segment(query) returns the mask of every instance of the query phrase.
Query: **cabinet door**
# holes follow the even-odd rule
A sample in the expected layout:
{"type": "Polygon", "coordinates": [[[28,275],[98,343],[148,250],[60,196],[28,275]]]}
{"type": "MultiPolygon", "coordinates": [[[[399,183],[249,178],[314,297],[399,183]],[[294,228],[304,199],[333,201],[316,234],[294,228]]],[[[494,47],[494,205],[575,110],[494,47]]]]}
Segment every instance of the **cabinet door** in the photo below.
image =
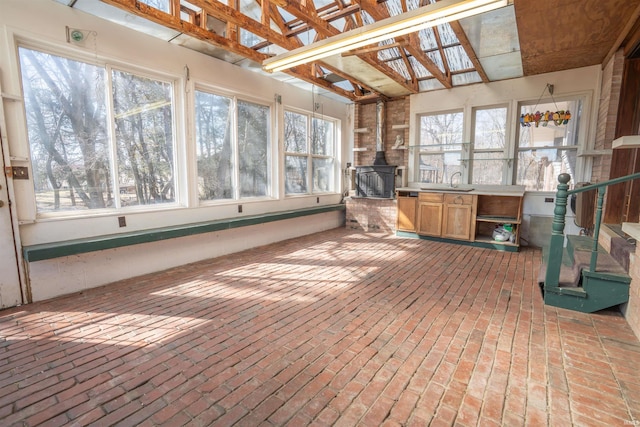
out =
{"type": "Polygon", "coordinates": [[[418,234],[440,237],[442,229],[442,221],[443,205],[442,203],[426,202],[419,202],[418,229],[418,234]]]}
{"type": "Polygon", "coordinates": [[[416,225],[417,197],[397,197],[397,222],[396,226],[398,230],[415,232],[416,230],[415,223],[416,225]]]}
{"type": "Polygon", "coordinates": [[[472,209],[473,205],[446,204],[444,211],[444,220],[442,236],[448,238],[464,240],[471,240],[472,209]]]}

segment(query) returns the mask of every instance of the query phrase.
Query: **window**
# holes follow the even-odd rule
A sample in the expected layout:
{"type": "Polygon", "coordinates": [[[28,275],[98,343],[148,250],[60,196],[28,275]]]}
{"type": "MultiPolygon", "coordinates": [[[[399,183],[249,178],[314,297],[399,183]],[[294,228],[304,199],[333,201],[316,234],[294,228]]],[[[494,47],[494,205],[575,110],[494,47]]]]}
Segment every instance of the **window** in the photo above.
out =
{"type": "Polygon", "coordinates": [[[233,199],[234,152],[232,145],[232,102],[231,98],[200,91],[195,91],[196,136],[195,134],[196,143],[198,184],[198,195],[200,201],[212,200],[233,199]]]}
{"type": "Polygon", "coordinates": [[[453,174],[462,171],[461,162],[463,158],[462,153],[468,150],[467,145],[463,143],[463,112],[457,112],[423,115],[419,117],[419,127],[420,151],[418,158],[418,182],[437,183],[449,182],[453,174]]]}
{"type": "Polygon", "coordinates": [[[503,183],[503,173],[505,168],[507,155],[506,151],[506,131],[507,111],[507,107],[498,107],[496,108],[476,109],[474,112],[474,128],[472,140],[471,176],[473,184],[478,184],[499,185],[503,183]]]}
{"type": "Polygon", "coordinates": [[[330,120],[319,118],[306,114],[289,111],[285,111],[284,122],[285,179],[285,191],[286,195],[331,192],[335,191],[335,163],[336,141],[336,123],[330,120]],[[308,170],[311,164],[311,171],[308,170]]]}
{"type": "Polygon", "coordinates": [[[19,51],[36,205],[37,213],[72,211],[167,203],[175,202],[173,88],[171,83],[61,57],[21,47],[19,51]]]}
{"type": "Polygon", "coordinates": [[[517,159],[516,184],[525,186],[526,190],[555,191],[557,187],[557,176],[562,173],[568,173],[571,177],[571,182],[575,182],[575,178],[577,162],[578,134],[583,104],[581,99],[554,102],[532,105],[520,105],[520,111],[521,115],[531,114],[535,115],[537,111],[546,112],[570,111],[571,117],[567,123],[556,120],[542,121],[537,124],[533,122],[519,128],[517,159]]]}
{"type": "Polygon", "coordinates": [[[252,197],[265,196],[270,194],[269,156],[270,146],[269,130],[270,122],[270,111],[269,107],[242,101],[238,101],[238,141],[240,188],[240,197],[252,197]]]}
{"type": "Polygon", "coordinates": [[[270,118],[271,112],[269,107],[203,91],[197,89],[195,98],[196,130],[196,145],[199,200],[205,201],[267,196],[271,194],[270,179],[270,118]]]}

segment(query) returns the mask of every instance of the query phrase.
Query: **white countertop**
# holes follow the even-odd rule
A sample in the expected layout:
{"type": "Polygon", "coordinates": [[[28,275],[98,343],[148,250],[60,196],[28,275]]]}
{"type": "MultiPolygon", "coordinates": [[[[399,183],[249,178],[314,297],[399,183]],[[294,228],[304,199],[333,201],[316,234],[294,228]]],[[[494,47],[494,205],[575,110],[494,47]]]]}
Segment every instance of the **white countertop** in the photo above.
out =
{"type": "Polygon", "coordinates": [[[421,184],[412,184],[407,187],[402,187],[396,188],[396,191],[427,192],[443,192],[465,194],[508,196],[524,196],[525,190],[525,186],[509,185],[474,185],[462,184],[453,188],[446,184],[429,184],[423,183],[421,184]]]}
{"type": "Polygon", "coordinates": [[[622,223],[622,231],[637,240],[640,240],[640,224],[638,223],[633,223],[626,222],[622,223]]]}

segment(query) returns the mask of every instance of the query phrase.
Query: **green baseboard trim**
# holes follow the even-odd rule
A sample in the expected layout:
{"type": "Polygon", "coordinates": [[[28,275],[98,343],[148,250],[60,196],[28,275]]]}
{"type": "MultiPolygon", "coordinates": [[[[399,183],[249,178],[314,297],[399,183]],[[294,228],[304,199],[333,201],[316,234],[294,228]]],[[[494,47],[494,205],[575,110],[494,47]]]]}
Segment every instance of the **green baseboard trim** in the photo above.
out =
{"type": "Polygon", "coordinates": [[[192,224],[188,224],[112,235],[26,246],[22,248],[23,256],[26,261],[32,262],[103,250],[188,236],[248,226],[337,211],[345,211],[345,204],[337,204],[304,209],[218,220],[192,224]]]}
{"type": "Polygon", "coordinates": [[[492,249],[507,252],[518,252],[519,248],[518,246],[482,241],[468,241],[444,238],[420,235],[416,233],[403,231],[396,231],[396,236],[400,237],[415,238],[425,240],[469,246],[483,248],[492,249]]]}

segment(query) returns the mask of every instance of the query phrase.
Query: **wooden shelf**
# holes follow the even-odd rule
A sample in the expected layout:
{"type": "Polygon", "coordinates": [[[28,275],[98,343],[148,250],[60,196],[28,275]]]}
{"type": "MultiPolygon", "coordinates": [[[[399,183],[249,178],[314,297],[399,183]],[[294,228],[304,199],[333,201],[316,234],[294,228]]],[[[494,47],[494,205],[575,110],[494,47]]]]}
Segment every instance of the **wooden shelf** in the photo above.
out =
{"type": "Polygon", "coordinates": [[[476,236],[475,241],[476,242],[488,243],[507,246],[517,247],[518,245],[509,241],[499,241],[495,240],[494,241],[492,237],[484,236],[476,236]]]}
{"type": "Polygon", "coordinates": [[[503,223],[512,224],[520,224],[520,222],[516,217],[508,216],[491,216],[479,215],[476,218],[477,221],[482,222],[503,223]]]}

